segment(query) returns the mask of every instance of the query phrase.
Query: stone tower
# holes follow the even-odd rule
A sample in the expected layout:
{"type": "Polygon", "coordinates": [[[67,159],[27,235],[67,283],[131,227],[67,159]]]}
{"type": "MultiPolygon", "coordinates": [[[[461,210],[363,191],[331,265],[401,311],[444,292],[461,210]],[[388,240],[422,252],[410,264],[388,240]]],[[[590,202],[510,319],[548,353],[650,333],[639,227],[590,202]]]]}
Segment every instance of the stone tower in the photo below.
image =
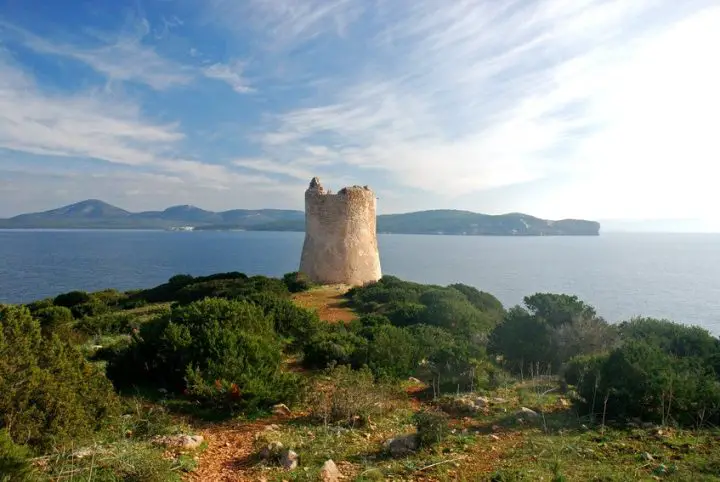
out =
{"type": "Polygon", "coordinates": [[[381,276],[380,263],[376,232],[376,198],[373,192],[367,187],[356,186],[343,188],[336,194],[325,191],[317,177],[312,179],[305,193],[305,214],[306,224],[305,237],[299,270],[316,283],[360,285],[379,280],[381,276]]]}

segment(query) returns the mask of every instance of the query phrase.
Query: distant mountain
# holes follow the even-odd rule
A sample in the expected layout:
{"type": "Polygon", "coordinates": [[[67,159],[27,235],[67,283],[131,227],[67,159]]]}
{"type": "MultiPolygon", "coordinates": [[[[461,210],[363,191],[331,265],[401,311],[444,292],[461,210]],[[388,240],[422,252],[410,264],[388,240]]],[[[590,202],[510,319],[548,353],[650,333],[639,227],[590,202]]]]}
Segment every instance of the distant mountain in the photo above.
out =
{"type": "Polygon", "coordinates": [[[98,200],[87,200],[49,211],[21,215],[8,219],[0,219],[0,228],[50,228],[67,229],[84,228],[107,229],[168,229],[186,226],[243,229],[255,225],[295,219],[304,220],[304,213],[300,211],[270,209],[252,210],[233,210],[218,213],[187,205],[170,207],[162,211],[151,211],[132,213],[98,200]]]}
{"type": "MultiPolygon", "coordinates": [[[[266,209],[254,210],[237,209],[221,212],[214,212],[187,205],[170,207],[163,211],[129,212],[98,200],[88,200],[60,208],[39,213],[25,214],[8,219],[0,220],[0,228],[85,228],[108,229],[168,229],[191,226],[197,230],[219,230],[240,229],[260,231],[304,231],[304,212],[295,210],[266,209]]],[[[489,215],[457,210],[433,210],[402,214],[380,215],[377,219],[378,233],[412,234],[485,235],[543,236],[564,235],[598,235],[600,226],[597,222],[581,220],[569,220],[550,221],[519,213],[499,215],[489,215]]]]}
{"type": "Polygon", "coordinates": [[[600,224],[596,222],[581,220],[564,220],[554,221],[546,220],[520,213],[514,213],[499,215],[490,215],[458,210],[432,210],[412,213],[378,216],[378,231],[390,233],[477,235],[599,235],[600,224]]]}

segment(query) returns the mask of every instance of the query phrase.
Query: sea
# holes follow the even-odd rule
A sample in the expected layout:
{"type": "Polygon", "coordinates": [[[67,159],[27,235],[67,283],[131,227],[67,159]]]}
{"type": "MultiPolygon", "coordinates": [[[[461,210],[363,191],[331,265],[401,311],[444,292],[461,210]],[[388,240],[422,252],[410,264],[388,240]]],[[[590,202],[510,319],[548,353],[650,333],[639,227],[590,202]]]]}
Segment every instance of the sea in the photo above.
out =
{"type": "MultiPolygon", "coordinates": [[[[591,305],[608,321],[617,322],[637,316],[648,316],[701,326],[720,336],[720,234],[651,234],[609,233],[585,237],[530,237],[414,235],[384,234],[378,236],[383,273],[418,282],[445,285],[458,282],[474,286],[499,298],[506,307],[522,303],[524,296],[539,292],[574,294],[591,305]]],[[[297,270],[304,237],[304,233],[282,232],[207,231],[186,232],[122,230],[0,230],[0,303],[23,303],[76,289],[89,291],[110,288],[123,290],[156,286],[178,273],[198,275],[232,271],[275,276],[297,270]]]]}

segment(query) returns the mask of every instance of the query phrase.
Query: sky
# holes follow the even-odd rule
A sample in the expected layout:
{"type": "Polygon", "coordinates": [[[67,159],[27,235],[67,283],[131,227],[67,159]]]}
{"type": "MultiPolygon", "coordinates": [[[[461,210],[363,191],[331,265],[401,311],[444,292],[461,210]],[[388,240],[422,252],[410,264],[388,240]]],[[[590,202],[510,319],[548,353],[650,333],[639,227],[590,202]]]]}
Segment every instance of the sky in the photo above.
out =
{"type": "Polygon", "coordinates": [[[208,209],[303,207],[303,192],[314,175],[333,191],[352,184],[369,185],[377,192],[379,213],[452,208],[495,214],[518,211],[546,218],[697,220],[702,225],[720,227],[720,55],[720,0],[219,0],[0,0],[0,217],[52,208],[94,197],[134,212],[187,203],[208,209]]]}

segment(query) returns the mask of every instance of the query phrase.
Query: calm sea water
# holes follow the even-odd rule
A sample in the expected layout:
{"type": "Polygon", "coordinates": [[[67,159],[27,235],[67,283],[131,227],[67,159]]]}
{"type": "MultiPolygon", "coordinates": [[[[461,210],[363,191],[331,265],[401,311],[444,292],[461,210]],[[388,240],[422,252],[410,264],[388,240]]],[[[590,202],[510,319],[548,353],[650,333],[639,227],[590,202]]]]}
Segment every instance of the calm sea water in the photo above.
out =
{"type": "MultiPolygon", "coordinates": [[[[507,305],[521,303],[523,296],[537,292],[557,292],[575,294],[591,304],[608,320],[616,321],[639,315],[661,317],[703,326],[720,335],[720,234],[605,234],[598,237],[472,237],[405,235],[381,235],[379,239],[383,272],[419,282],[444,284],[462,282],[492,293],[507,305]]],[[[243,232],[87,231],[28,231],[0,231],[0,302],[24,302],[76,289],[95,290],[111,287],[123,290],[158,285],[179,272],[199,275],[229,270],[276,276],[298,269],[304,233],[243,232]]]]}

